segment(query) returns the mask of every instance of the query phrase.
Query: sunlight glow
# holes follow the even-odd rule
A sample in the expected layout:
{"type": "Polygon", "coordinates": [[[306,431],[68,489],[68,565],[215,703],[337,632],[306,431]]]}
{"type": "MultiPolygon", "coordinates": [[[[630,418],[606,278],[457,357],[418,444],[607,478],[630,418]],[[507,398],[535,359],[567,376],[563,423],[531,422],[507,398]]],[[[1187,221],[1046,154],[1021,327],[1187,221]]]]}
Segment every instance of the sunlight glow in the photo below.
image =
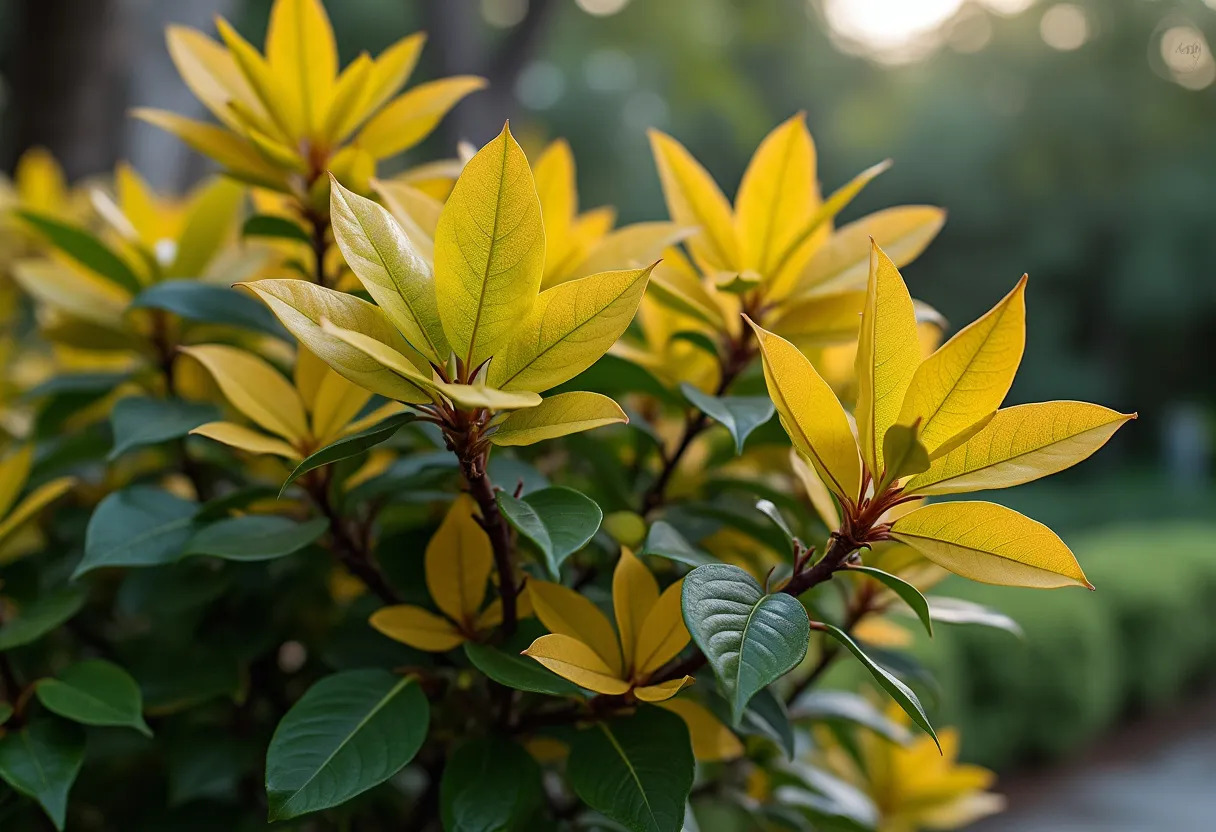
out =
{"type": "Polygon", "coordinates": [[[843,41],[843,45],[888,62],[903,62],[920,58],[940,45],[942,26],[954,17],[964,5],[965,0],[825,0],[823,7],[824,15],[833,32],[843,41]]]}

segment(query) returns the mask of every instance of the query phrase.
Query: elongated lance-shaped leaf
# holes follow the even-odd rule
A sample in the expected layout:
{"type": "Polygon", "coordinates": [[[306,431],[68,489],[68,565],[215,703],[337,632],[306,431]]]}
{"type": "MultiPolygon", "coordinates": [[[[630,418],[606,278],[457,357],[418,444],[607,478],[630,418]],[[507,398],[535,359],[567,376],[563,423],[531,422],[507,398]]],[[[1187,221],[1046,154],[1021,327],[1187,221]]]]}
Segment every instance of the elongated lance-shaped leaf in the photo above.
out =
{"type": "Polygon", "coordinates": [[[45,216],[32,211],[20,211],[18,215],[45,237],[50,244],[83,267],[105,278],[133,295],[140,291],[142,284],[139,278],[125,261],[99,239],[89,232],[51,217],[45,216]]]}
{"type": "Polygon", "coordinates": [[[501,446],[523,446],[616,423],[628,423],[628,417],[618,404],[609,397],[593,392],[572,391],[548,397],[535,407],[513,413],[498,425],[491,437],[493,444],[501,446]]]}
{"type": "Polygon", "coordinates": [[[933,636],[932,618],[927,600],[916,587],[900,578],[877,568],[862,565],[850,566],[850,571],[867,575],[881,582],[898,595],[917,615],[929,635],[933,636]]]}
{"type": "Polygon", "coordinates": [[[711,564],[695,568],[685,579],[682,596],[682,610],[688,630],[713,669],[731,706],[732,719],[737,723],[752,696],[796,666],[805,656],[809,641],[809,621],[805,610],[797,599],[782,593],[766,595],[760,585],[740,568],[723,564],[711,564]]]}
{"type": "Polygon", "coordinates": [[[401,427],[417,418],[415,413],[399,413],[360,433],[345,437],[315,452],[303,460],[292,472],[282,486],[280,494],[301,476],[313,469],[363,453],[391,438],[401,427]]]}
{"type": "Polygon", "coordinates": [[[799,112],[771,131],[757,148],[740,183],[735,203],[735,221],[741,253],[741,268],[754,270],[767,277],[785,250],[796,243],[796,237],[810,218],[819,200],[814,143],[805,123],[805,113],[799,112]]]}

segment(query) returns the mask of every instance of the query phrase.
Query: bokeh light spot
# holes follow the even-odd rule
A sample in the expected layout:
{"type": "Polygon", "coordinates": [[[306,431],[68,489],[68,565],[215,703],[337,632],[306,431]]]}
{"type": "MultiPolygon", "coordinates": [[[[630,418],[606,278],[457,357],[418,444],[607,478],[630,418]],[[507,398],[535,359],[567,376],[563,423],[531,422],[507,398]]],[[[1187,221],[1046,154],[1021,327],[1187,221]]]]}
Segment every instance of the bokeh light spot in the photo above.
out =
{"type": "Polygon", "coordinates": [[[1040,22],[1040,32],[1043,40],[1048,46],[1061,51],[1070,51],[1080,48],[1089,37],[1089,24],[1084,12],[1079,6],[1068,3],[1053,5],[1045,12],[1040,22]]]}

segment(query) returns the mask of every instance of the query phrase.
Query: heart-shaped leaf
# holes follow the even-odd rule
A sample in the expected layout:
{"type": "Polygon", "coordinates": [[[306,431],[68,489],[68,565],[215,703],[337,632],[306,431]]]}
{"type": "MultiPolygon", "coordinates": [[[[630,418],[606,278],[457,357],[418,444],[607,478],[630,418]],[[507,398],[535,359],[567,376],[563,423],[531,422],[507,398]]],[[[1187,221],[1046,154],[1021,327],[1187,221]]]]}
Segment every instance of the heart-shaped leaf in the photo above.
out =
{"type": "Polygon", "coordinates": [[[685,814],[685,805],[692,785],[695,766],[687,726],[675,714],[653,706],[641,706],[634,715],[595,724],[577,734],[572,742],[567,769],[569,781],[576,794],[591,807],[636,832],[680,832],[685,814]]]}
{"type": "Polygon", "coordinates": [[[933,634],[931,613],[927,600],[916,587],[900,578],[873,567],[857,565],[850,567],[849,571],[865,574],[881,582],[898,595],[916,614],[930,636],[933,634]]]}
{"type": "Polygon", "coordinates": [[[199,505],[156,488],[145,486],[133,486],[109,495],[100,503],[90,519],[86,532],[84,556],[73,574],[74,579],[98,567],[159,565],[177,560],[194,531],[194,520],[199,505]]]}
{"type": "Polygon", "coordinates": [[[325,678],[316,684],[291,708],[278,725],[267,752],[266,781],[270,820],[283,820],[338,805],[392,777],[413,758],[425,738],[429,722],[429,707],[426,697],[412,678],[400,678],[386,671],[366,669],[341,672],[325,678]]]}
{"type": "Polygon", "coordinates": [[[809,620],[805,610],[796,598],[782,593],[766,594],[758,583],[740,568],[724,564],[711,564],[696,568],[686,576],[682,592],[682,606],[684,619],[694,641],[706,656],[730,704],[732,720],[737,724],[752,696],[796,666],[805,655],[809,641],[809,620]]]}
{"type": "Polygon", "coordinates": [[[454,751],[443,771],[440,792],[441,817],[445,832],[492,832],[521,829],[519,824],[527,820],[544,802],[540,765],[521,746],[505,738],[492,736],[468,741],[454,751]]]}
{"type": "Polygon", "coordinates": [[[0,652],[31,643],[71,619],[83,606],[86,596],[81,589],[73,587],[63,587],[18,608],[17,615],[0,626],[0,652]]]}
{"type": "Polygon", "coordinates": [[[64,828],[68,794],[83,763],[85,744],[84,733],[76,726],[53,718],[35,720],[21,730],[6,734],[0,741],[0,778],[14,789],[39,803],[58,831],[64,828]]]}
{"type": "Polygon", "coordinates": [[[196,532],[186,545],[184,555],[207,555],[235,561],[257,561],[268,560],[294,553],[317,540],[328,529],[329,521],[322,516],[300,523],[285,517],[268,515],[247,515],[226,518],[205,527],[196,532]]]}
{"type": "Polygon", "coordinates": [[[553,673],[534,660],[487,645],[466,642],[464,648],[466,655],[475,667],[495,682],[514,689],[556,696],[580,696],[580,689],[572,683],[553,673]]]}
{"type": "Polygon", "coordinates": [[[775,410],[771,399],[767,397],[745,397],[735,396],[719,397],[708,394],[687,383],[681,383],[680,389],[685,398],[703,412],[727,428],[735,441],[737,453],[741,454],[746,439],[755,429],[770,420],[775,410]]]}
{"type": "Polygon", "coordinates": [[[502,491],[498,495],[499,507],[513,527],[536,545],[544,556],[549,573],[555,580],[559,575],[560,567],[566,558],[583,547],[597,532],[603,519],[602,511],[594,501],[577,491],[564,487],[549,487],[526,495],[518,500],[502,491]]]}
{"type": "Polygon", "coordinates": [[[148,737],[152,734],[142,716],[142,694],[135,680],[120,667],[106,660],[94,659],[71,665],[54,678],[40,680],[36,686],[36,694],[40,702],[49,710],[63,717],[85,725],[131,727],[148,737]]]}
{"type": "Polygon", "coordinates": [[[220,418],[220,410],[211,404],[188,402],[175,399],[162,399],[151,397],[136,396],[124,398],[115,403],[110,415],[110,423],[115,443],[107,458],[112,461],[133,448],[157,444],[185,436],[195,427],[220,418]]]}
{"type": "Polygon", "coordinates": [[[364,431],[341,439],[313,453],[300,462],[283,484],[280,495],[301,476],[311,470],[361,454],[390,439],[403,426],[418,418],[412,413],[399,413],[364,431]]]}
{"type": "Polygon", "coordinates": [[[285,338],[287,333],[267,307],[247,293],[224,286],[217,286],[190,279],[165,280],[143,290],[131,303],[131,308],[151,308],[167,311],[187,320],[233,326],[264,333],[279,338],[285,338]]]}

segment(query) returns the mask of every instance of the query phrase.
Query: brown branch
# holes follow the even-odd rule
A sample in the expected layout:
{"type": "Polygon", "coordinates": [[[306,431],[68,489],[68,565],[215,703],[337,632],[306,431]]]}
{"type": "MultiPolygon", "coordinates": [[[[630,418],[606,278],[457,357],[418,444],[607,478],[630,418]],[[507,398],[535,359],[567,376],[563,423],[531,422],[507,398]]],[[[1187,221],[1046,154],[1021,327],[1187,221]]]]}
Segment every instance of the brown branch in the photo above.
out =
{"type": "Polygon", "coordinates": [[[388,582],[375,561],[369,548],[363,545],[356,535],[352,535],[346,520],[335,509],[329,495],[329,474],[315,477],[311,474],[301,483],[322,515],[328,519],[330,524],[331,551],[349,572],[360,580],[387,605],[401,604],[401,596],[388,582]]]}
{"type": "Polygon", "coordinates": [[[498,506],[493,485],[486,470],[484,453],[472,459],[460,454],[462,471],[471,495],[477,503],[481,516],[480,522],[491,542],[498,579],[498,587],[502,603],[502,629],[504,636],[509,637],[515,632],[518,620],[517,605],[518,590],[512,558],[512,546],[510,529],[498,506]]]}

